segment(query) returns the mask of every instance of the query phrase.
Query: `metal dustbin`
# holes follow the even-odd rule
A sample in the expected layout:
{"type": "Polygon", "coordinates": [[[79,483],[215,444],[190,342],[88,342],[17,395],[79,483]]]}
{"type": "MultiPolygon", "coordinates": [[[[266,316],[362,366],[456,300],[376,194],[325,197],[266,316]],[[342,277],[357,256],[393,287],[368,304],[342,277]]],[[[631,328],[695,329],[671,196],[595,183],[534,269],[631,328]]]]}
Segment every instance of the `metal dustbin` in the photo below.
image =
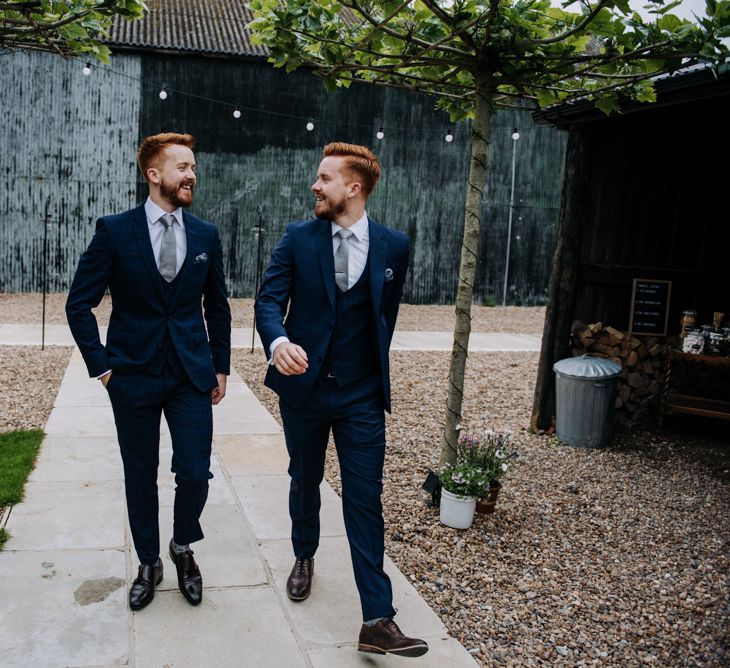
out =
{"type": "Polygon", "coordinates": [[[552,366],[556,376],[556,436],[560,441],[576,447],[599,448],[608,446],[612,440],[617,377],[621,371],[621,365],[615,362],[586,354],[582,356],[560,360],[552,366]]]}

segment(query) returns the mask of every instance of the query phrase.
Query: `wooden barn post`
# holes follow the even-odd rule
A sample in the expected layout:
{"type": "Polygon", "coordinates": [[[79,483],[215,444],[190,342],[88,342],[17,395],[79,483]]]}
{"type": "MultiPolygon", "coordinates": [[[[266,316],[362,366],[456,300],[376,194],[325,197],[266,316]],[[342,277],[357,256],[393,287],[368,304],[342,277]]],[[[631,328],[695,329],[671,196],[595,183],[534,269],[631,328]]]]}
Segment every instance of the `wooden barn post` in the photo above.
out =
{"type": "Polygon", "coordinates": [[[589,149],[587,132],[571,127],[566,148],[564,179],[555,251],[552,260],[544,328],[532,411],[531,428],[534,432],[550,429],[555,410],[555,387],[552,367],[555,362],[569,356],[569,340],[578,281],[582,232],[588,213],[587,206],[589,149]]]}

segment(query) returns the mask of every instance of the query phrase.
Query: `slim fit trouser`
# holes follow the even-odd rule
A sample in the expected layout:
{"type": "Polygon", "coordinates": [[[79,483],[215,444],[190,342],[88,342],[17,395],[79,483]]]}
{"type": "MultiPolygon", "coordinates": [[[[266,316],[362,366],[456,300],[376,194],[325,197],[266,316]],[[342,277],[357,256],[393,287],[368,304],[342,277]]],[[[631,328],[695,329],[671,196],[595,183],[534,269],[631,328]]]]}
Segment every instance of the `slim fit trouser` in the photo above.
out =
{"type": "Polygon", "coordinates": [[[319,486],[323,478],[326,451],[330,429],[333,434],[341,470],[343,514],[364,620],[393,615],[391,582],[383,568],[384,554],[384,526],[381,499],[385,444],[384,413],[380,380],[377,376],[372,376],[342,388],[334,381],[325,380],[317,383],[306,403],[301,408],[294,408],[280,401],[280,408],[290,460],[289,472],[290,478],[289,510],[292,522],[292,545],[297,558],[313,558],[319,544],[320,524],[319,520],[320,502],[319,486]]]}
{"type": "Polygon", "coordinates": [[[173,538],[177,544],[187,544],[204,538],[199,521],[208,495],[208,480],[213,477],[210,471],[212,432],[212,407],[210,393],[198,390],[185,375],[165,364],[161,374],[113,372],[107,386],[113,409],[124,470],[127,508],[135,549],[142,564],[155,564],[160,552],[159,509],[157,482],[159,456],[160,420],[163,412],[170,429],[173,452],[171,469],[175,476],[175,488],[173,538]]]}

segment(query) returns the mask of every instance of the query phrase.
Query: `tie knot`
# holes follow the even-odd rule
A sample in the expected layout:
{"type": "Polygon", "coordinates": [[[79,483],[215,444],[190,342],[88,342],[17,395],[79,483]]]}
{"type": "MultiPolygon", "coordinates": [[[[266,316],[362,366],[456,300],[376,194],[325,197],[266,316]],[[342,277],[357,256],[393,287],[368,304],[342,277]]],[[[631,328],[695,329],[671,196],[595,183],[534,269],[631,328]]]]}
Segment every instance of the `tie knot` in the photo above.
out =
{"type": "Polygon", "coordinates": [[[169,228],[173,225],[175,221],[175,217],[171,214],[165,214],[159,219],[165,227],[165,228],[169,228]]]}
{"type": "Polygon", "coordinates": [[[347,229],[342,229],[337,232],[337,234],[342,240],[346,240],[352,236],[353,236],[353,232],[351,230],[347,229]]]}

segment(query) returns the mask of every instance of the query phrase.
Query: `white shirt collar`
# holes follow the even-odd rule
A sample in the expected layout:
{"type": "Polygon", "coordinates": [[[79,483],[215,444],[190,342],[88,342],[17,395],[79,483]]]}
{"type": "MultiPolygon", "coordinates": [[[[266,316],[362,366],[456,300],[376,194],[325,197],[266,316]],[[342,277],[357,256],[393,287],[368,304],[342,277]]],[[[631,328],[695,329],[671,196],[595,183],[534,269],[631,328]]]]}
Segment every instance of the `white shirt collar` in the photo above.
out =
{"type": "MultiPolygon", "coordinates": [[[[148,197],[144,205],[145,211],[149,224],[154,224],[164,215],[168,213],[161,208],[148,197]]],[[[182,229],[184,227],[182,209],[183,208],[179,207],[172,212],[172,214],[182,229]]]]}
{"type": "MultiPolygon", "coordinates": [[[[368,220],[367,213],[364,213],[362,217],[358,221],[348,228],[354,235],[358,242],[362,241],[368,233],[368,220]]],[[[331,232],[333,237],[339,230],[344,229],[344,228],[331,221],[331,232]]]]}

